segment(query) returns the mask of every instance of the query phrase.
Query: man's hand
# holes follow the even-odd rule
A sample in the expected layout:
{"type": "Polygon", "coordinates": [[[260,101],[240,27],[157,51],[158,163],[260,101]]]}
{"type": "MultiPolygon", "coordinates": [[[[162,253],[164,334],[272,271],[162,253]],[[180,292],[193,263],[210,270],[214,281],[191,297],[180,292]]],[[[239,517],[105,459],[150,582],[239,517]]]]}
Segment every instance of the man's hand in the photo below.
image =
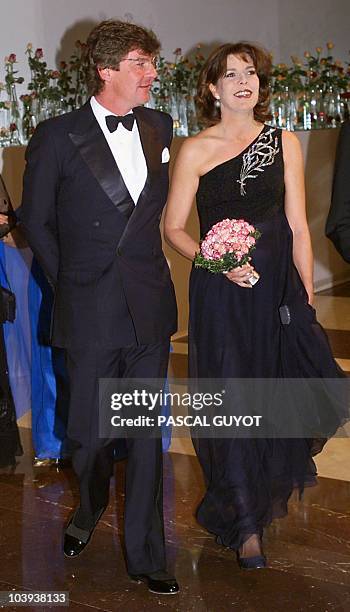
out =
{"type": "MultiPolygon", "coordinates": [[[[24,237],[22,232],[20,231],[19,227],[15,227],[7,233],[2,239],[5,241],[7,246],[11,246],[17,248],[24,248],[28,246],[28,245],[24,237]]],[[[8,215],[0,213],[0,227],[5,224],[5,225],[9,225],[9,220],[8,215]]]]}

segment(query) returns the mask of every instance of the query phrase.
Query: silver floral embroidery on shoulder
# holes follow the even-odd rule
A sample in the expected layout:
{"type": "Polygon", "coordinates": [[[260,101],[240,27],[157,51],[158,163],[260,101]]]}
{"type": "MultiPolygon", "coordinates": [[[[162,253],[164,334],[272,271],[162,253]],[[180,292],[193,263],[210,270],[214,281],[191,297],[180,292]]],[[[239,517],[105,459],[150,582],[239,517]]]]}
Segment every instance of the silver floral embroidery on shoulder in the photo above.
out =
{"type": "Polygon", "coordinates": [[[272,128],[267,131],[262,133],[257,140],[248,150],[243,156],[243,161],[240,174],[240,178],[236,180],[240,185],[240,192],[242,196],[246,195],[245,185],[247,180],[257,178],[259,172],[264,172],[265,167],[273,164],[276,155],[279,151],[278,142],[278,137],[273,135],[277,128],[272,128]]]}

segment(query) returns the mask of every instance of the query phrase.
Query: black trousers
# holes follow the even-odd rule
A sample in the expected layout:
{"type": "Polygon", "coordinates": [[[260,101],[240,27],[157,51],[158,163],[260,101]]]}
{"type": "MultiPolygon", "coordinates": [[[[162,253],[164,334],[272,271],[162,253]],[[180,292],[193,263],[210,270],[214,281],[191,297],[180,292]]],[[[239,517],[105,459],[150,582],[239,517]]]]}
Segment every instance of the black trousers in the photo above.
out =
{"type": "MultiPolygon", "coordinates": [[[[108,503],[110,479],[113,472],[114,452],[119,440],[108,440],[99,438],[99,409],[98,382],[99,378],[166,378],[169,353],[169,341],[152,345],[136,346],[118,349],[94,348],[67,349],[67,365],[70,382],[70,405],[67,434],[72,447],[72,456],[73,466],[79,482],[80,492],[80,506],[74,521],[79,528],[90,530],[93,526],[97,512],[108,503]]],[[[126,473],[125,510],[125,541],[127,560],[127,568],[130,574],[149,573],[166,569],[163,520],[162,475],[163,460],[161,438],[126,439],[128,459],[126,473]]]]}

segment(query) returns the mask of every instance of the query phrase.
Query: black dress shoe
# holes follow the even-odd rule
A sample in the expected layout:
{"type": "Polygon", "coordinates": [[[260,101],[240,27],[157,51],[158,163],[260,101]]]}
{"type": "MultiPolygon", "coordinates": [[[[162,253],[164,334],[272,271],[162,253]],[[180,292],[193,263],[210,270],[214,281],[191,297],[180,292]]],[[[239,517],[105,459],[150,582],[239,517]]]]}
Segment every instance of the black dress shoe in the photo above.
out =
{"type": "Polygon", "coordinates": [[[173,595],[179,593],[179,586],[175,578],[170,577],[164,572],[156,572],[151,574],[146,574],[130,575],[131,579],[139,583],[143,582],[146,583],[150,592],[160,595],[173,595]]]}
{"type": "Polygon", "coordinates": [[[76,513],[74,513],[67,526],[64,533],[63,550],[65,556],[69,558],[77,557],[82,552],[89,542],[96,526],[106,507],[104,507],[96,513],[94,527],[90,530],[81,529],[73,523],[76,513]]]}

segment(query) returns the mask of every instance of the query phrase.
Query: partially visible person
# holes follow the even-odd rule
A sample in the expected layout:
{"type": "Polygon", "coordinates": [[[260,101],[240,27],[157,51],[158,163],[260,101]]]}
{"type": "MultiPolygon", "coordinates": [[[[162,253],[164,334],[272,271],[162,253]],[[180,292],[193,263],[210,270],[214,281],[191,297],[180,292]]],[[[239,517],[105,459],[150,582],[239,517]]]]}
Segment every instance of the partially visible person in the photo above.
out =
{"type": "MultiPolygon", "coordinates": [[[[8,369],[3,330],[3,321],[0,324],[0,469],[7,468],[14,468],[16,465],[17,457],[23,454],[16,418],[16,413],[8,375],[8,369]]],[[[0,304],[0,311],[4,306],[0,304]]],[[[1,292],[0,294],[0,301],[2,301],[1,292]]]]}
{"type": "Polygon", "coordinates": [[[338,142],[334,172],[332,199],[330,208],[326,224],[326,235],[333,243],[337,250],[346,262],[350,263],[350,120],[344,122],[341,128],[338,142]]]}
{"type": "MultiPolygon", "coordinates": [[[[11,388],[9,379],[7,358],[3,327],[6,322],[6,316],[2,294],[0,290],[0,469],[13,469],[16,465],[17,457],[23,454],[16,418],[16,412],[11,388]]],[[[7,214],[0,214],[0,231],[2,231],[2,236],[5,237],[10,229],[9,219],[7,214]]],[[[6,274],[3,268],[3,260],[0,253],[0,284],[8,289],[6,278],[6,274]]],[[[2,243],[0,249],[2,249],[2,243]]]]}
{"type": "Polygon", "coordinates": [[[13,390],[14,402],[18,419],[31,408],[32,443],[35,456],[33,463],[34,467],[60,465],[63,453],[68,407],[68,384],[63,351],[49,347],[49,334],[53,296],[53,292],[42,271],[26,242],[18,224],[18,210],[14,211],[11,200],[2,177],[0,175],[0,208],[2,223],[0,227],[0,236],[4,237],[0,249],[1,281],[6,283],[8,278],[16,294],[17,304],[17,315],[14,325],[5,325],[5,343],[8,347],[8,357],[9,375],[13,390]]]}

